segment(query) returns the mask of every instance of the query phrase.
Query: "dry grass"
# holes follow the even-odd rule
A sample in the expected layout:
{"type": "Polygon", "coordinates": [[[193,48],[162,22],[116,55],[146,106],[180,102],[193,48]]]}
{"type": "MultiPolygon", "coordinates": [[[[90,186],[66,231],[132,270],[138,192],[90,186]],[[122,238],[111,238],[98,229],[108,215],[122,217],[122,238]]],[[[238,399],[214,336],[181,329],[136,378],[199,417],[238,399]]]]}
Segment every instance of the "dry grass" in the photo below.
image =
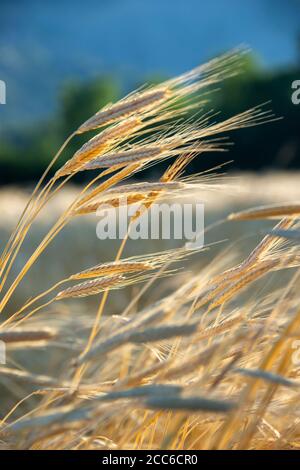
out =
{"type": "MultiPolygon", "coordinates": [[[[230,191],[230,180],[205,174],[184,178],[183,173],[189,163],[203,153],[223,149],[218,135],[227,131],[271,121],[270,113],[254,108],[224,122],[211,122],[206,115],[194,124],[185,119],[185,113],[196,107],[193,95],[235,73],[239,55],[233,52],[159,86],[132,94],[116,104],[108,106],[89,119],[68,138],[39,182],[3,251],[0,262],[0,315],[0,340],[7,344],[7,363],[0,371],[3,398],[1,408],[1,441],[6,448],[31,449],[272,449],[299,447],[299,356],[294,346],[300,334],[299,296],[297,286],[299,279],[297,245],[299,206],[293,204],[251,209],[229,216],[230,224],[237,224],[236,220],[276,217],[283,218],[273,229],[264,230],[261,241],[241,259],[234,243],[205,253],[205,263],[201,262],[202,252],[170,247],[165,251],[123,257],[127,238],[117,248],[112,260],[100,263],[96,256],[90,268],[83,266],[50,284],[44,272],[45,290],[37,294],[30,291],[29,299],[14,309],[14,300],[31,270],[60,235],[74,220],[94,211],[102,201],[117,204],[120,196],[125,195],[134,202],[142,201],[148,210],[156,199],[182,198],[186,191],[208,188],[225,192],[230,191]],[[22,258],[22,249],[31,236],[37,220],[75,173],[100,168],[99,174],[84,187],[77,191],[26,259],[22,258]],[[52,178],[48,177],[50,169],[72,137],[94,129],[99,130],[52,178]],[[158,161],[169,158],[171,164],[158,181],[124,184],[125,180],[158,161]],[[121,296],[124,286],[134,286],[133,295],[125,309],[119,308],[116,315],[106,315],[110,296],[121,296]],[[82,298],[100,294],[101,299],[96,314],[87,314],[82,298]],[[177,273],[176,262],[185,267],[177,273]]],[[[210,228],[221,241],[226,218],[210,228]]],[[[53,251],[60,258],[60,250],[53,251]]]]}

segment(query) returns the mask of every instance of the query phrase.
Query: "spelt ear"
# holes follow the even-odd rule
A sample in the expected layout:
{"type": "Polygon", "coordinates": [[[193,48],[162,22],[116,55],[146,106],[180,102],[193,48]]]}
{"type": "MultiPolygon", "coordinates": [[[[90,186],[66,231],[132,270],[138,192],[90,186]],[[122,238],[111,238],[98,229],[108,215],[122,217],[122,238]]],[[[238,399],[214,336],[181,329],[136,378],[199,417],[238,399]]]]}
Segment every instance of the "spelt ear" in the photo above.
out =
{"type": "MultiPolygon", "coordinates": [[[[117,208],[123,195],[129,204],[142,201],[145,211],[163,194],[171,201],[189,191],[203,190],[217,186],[225,192],[228,186],[212,185],[216,176],[205,177],[205,172],[185,178],[180,177],[187,164],[206,152],[224,150],[224,141],[218,134],[272,120],[272,114],[257,107],[221,122],[211,122],[212,115],[190,118],[189,114],[197,104],[207,102],[207,98],[199,95],[203,89],[235,74],[239,56],[233,52],[150,89],[135,92],[117,103],[108,105],[82,124],[73,135],[99,128],[98,134],[81,147],[74,155],[39,192],[37,187],[0,260],[1,313],[8,305],[0,325],[0,363],[9,362],[0,368],[1,395],[0,406],[0,447],[44,450],[79,449],[105,450],[111,452],[115,449],[178,449],[297,448],[299,439],[298,413],[299,401],[297,373],[300,323],[298,272],[289,280],[281,273],[281,269],[299,267],[300,259],[296,244],[289,241],[299,239],[299,204],[264,206],[230,215],[231,220],[246,220],[286,216],[254,248],[247,245],[253,242],[247,233],[246,257],[240,258],[240,234],[230,235],[232,244],[220,249],[217,255],[212,250],[197,258],[198,252],[177,247],[154,252],[150,241],[146,246],[146,254],[139,254],[140,246],[135,241],[131,246],[135,255],[123,259],[126,237],[112,260],[99,263],[98,254],[92,253],[94,261],[88,269],[78,267],[69,275],[29,300],[11,314],[15,291],[21,285],[33,292],[37,286],[22,281],[33,265],[67,224],[76,216],[94,212],[103,201],[117,208]],[[23,242],[38,214],[78,171],[105,169],[78,193],[28,259],[16,259],[23,242]],[[174,159],[158,181],[124,182],[130,176],[168,158],[174,159]],[[83,297],[100,295],[102,299],[96,313],[93,304],[79,301],[83,297]],[[263,275],[279,272],[277,284],[262,282],[263,275]],[[178,260],[184,267],[179,274],[169,266],[178,260]],[[109,292],[115,295],[107,306],[109,292]],[[21,265],[12,280],[13,267],[17,268],[21,265]],[[238,295],[247,288],[244,297],[238,295]]],[[[60,250],[54,250],[41,278],[47,285],[50,269],[59,266],[60,250]]],[[[221,220],[209,226],[218,240],[228,237],[221,220]]],[[[73,251],[66,233],[61,239],[64,249],[80,263],[79,251],[73,251]]],[[[82,235],[80,252],[89,249],[89,240],[82,235]]],[[[222,194],[216,198],[215,206],[220,210],[222,194]]],[[[100,245],[100,255],[110,255],[100,245]]]]}
{"type": "Polygon", "coordinates": [[[228,216],[228,220],[246,220],[269,219],[276,219],[284,217],[294,218],[300,216],[300,204],[284,204],[280,205],[276,205],[264,206],[255,208],[251,208],[237,213],[233,213],[228,216]]]}
{"type": "Polygon", "coordinates": [[[116,141],[121,141],[133,135],[137,130],[141,128],[141,120],[137,118],[132,118],[104,130],[90,140],[79,149],[75,154],[56,174],[56,179],[76,172],[82,169],[84,165],[98,156],[105,153],[113,146],[116,141]]]}
{"type": "Polygon", "coordinates": [[[60,300],[68,298],[74,298],[85,297],[98,294],[106,289],[115,287],[121,284],[123,277],[120,275],[116,275],[114,276],[108,276],[78,284],[72,287],[65,289],[57,294],[55,299],[60,300]]]}
{"type": "Polygon", "coordinates": [[[168,99],[170,92],[168,89],[159,89],[151,91],[147,91],[140,93],[136,93],[132,96],[108,107],[107,109],[101,110],[89,119],[78,128],[77,133],[83,133],[112,123],[136,114],[143,113],[154,107],[157,107],[168,99]]]}

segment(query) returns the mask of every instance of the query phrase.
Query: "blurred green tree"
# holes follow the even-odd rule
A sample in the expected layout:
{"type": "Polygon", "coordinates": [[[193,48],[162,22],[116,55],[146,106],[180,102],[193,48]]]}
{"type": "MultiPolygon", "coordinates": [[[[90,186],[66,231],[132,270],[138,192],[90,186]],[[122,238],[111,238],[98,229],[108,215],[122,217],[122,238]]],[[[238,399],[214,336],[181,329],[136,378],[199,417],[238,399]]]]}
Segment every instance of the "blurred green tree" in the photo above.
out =
{"type": "MultiPolygon", "coordinates": [[[[218,153],[207,155],[205,159],[194,159],[190,170],[197,171],[209,168],[227,160],[235,160],[231,168],[251,170],[266,168],[286,169],[287,168],[300,168],[300,138],[299,133],[300,107],[293,104],[291,99],[292,91],[291,86],[293,81],[300,79],[300,67],[288,68],[271,71],[265,69],[257,56],[250,54],[245,56],[241,73],[223,82],[218,91],[210,94],[210,101],[200,112],[200,116],[207,111],[219,112],[218,120],[224,119],[252,107],[270,101],[265,109],[271,109],[277,117],[282,118],[280,121],[236,132],[228,138],[235,143],[227,157],[218,153]]],[[[71,133],[83,122],[104,106],[119,99],[121,92],[120,84],[112,77],[105,76],[95,79],[90,82],[70,82],[63,88],[59,102],[60,106],[57,115],[48,120],[30,127],[25,127],[7,136],[4,142],[2,138],[0,150],[0,184],[32,181],[37,179],[67,135],[71,133]]],[[[64,154],[63,159],[69,158],[93,133],[87,135],[77,136],[64,154]]],[[[160,75],[154,75],[148,78],[148,83],[158,83],[163,79],[160,75]]],[[[152,174],[163,171],[159,164],[149,170],[152,174]]],[[[78,175],[77,181],[86,177],[84,173],[78,175]]],[[[196,101],[200,98],[195,96],[196,101]]]]}
{"type": "Polygon", "coordinates": [[[120,87],[117,81],[111,77],[102,77],[87,83],[70,82],[66,84],[61,95],[60,104],[61,102],[61,116],[64,134],[68,135],[74,131],[77,127],[104,106],[111,102],[116,101],[120,96],[120,87]]]}

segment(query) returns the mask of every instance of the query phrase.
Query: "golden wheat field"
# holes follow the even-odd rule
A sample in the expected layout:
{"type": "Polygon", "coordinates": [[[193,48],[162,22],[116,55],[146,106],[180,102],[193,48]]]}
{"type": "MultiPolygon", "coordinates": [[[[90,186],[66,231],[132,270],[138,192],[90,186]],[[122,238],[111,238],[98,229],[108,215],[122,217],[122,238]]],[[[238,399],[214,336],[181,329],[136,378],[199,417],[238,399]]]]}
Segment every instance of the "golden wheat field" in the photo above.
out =
{"type": "MultiPolygon", "coordinates": [[[[224,150],[223,133],[267,123],[275,118],[266,106],[259,106],[223,121],[201,114],[201,100],[196,105],[192,97],[202,91],[212,85],[222,86],[222,81],[234,73],[240,56],[234,51],[171,80],[133,93],[117,103],[108,105],[84,123],[66,140],[33,192],[12,188],[0,190],[0,313],[0,341],[3,363],[0,367],[0,449],[60,450],[169,449],[298,449],[300,444],[299,414],[300,356],[299,255],[300,175],[295,173],[231,174],[226,167],[187,176],[185,172],[192,160],[206,157],[206,153],[224,150]],[[130,229],[158,201],[170,202],[203,200],[205,211],[204,246],[188,249],[184,240],[130,240],[130,229]],[[123,240],[99,240],[96,235],[97,209],[102,202],[117,207],[125,194],[128,205],[141,204],[141,210],[131,217],[127,234],[123,240]],[[49,171],[72,137],[87,133],[86,143],[52,176],[49,171]],[[166,170],[154,181],[143,177],[144,170],[162,160],[168,163],[166,170]],[[85,187],[72,185],[72,176],[83,171],[92,175],[85,187]],[[187,117],[194,107],[199,119],[192,123],[187,117]]],[[[225,153],[224,162],[231,158],[225,153]]]]}

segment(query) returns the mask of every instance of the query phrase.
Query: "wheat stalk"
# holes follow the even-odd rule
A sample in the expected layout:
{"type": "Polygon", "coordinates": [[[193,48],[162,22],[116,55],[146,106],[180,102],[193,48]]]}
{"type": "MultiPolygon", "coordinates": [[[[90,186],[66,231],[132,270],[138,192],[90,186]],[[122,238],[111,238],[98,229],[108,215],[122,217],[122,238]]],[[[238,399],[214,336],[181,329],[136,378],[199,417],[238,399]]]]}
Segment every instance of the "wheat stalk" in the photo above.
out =
{"type": "Polygon", "coordinates": [[[55,330],[47,328],[42,328],[40,329],[19,329],[21,330],[16,329],[11,331],[9,330],[5,331],[0,331],[0,341],[7,343],[12,343],[37,342],[50,340],[56,338],[57,334],[55,330]]]}
{"type": "Polygon", "coordinates": [[[210,399],[203,397],[189,397],[183,398],[170,396],[168,397],[158,397],[148,398],[145,402],[145,406],[148,408],[157,409],[178,410],[191,412],[200,411],[210,412],[215,413],[224,413],[236,408],[238,406],[234,403],[224,400],[210,399]]]}
{"type": "Polygon", "coordinates": [[[252,220],[261,219],[289,217],[294,218],[300,215],[300,204],[283,204],[281,205],[277,205],[263,206],[259,208],[252,208],[241,212],[229,214],[228,218],[230,220],[252,220]]]}
{"type": "Polygon", "coordinates": [[[134,114],[147,111],[153,107],[155,107],[162,102],[166,101],[169,95],[169,89],[157,89],[159,90],[147,91],[142,93],[138,93],[120,102],[108,107],[107,109],[101,110],[82,124],[78,129],[76,133],[83,133],[112,123],[118,120],[126,118],[134,114]]]}
{"type": "Polygon", "coordinates": [[[66,289],[58,293],[55,298],[56,300],[60,300],[68,298],[75,298],[84,297],[97,294],[103,291],[108,288],[112,288],[118,286],[123,279],[123,277],[119,275],[115,275],[117,276],[105,277],[86,282],[78,284],[72,287],[66,289]]]}
{"type": "Polygon", "coordinates": [[[12,357],[12,362],[21,364],[1,368],[1,384],[10,390],[9,405],[1,425],[2,438],[12,447],[40,449],[159,448],[261,448],[280,445],[289,436],[289,445],[296,447],[296,407],[298,400],[298,384],[295,379],[296,369],[292,363],[292,343],[299,335],[299,315],[294,313],[298,300],[295,282],[285,289],[283,305],[281,289],[271,289],[267,296],[260,292],[253,300],[240,303],[234,311],[228,303],[244,289],[268,273],[291,267],[299,267],[300,259],[294,246],[282,237],[298,230],[296,219],[299,215],[298,204],[264,206],[229,215],[230,220],[284,217],[241,262],[237,263],[235,246],[228,257],[223,249],[219,257],[196,259],[197,252],[180,249],[123,258],[126,239],[122,242],[114,260],[96,264],[86,269],[80,269],[26,302],[12,315],[9,302],[27,273],[54,239],[74,217],[94,212],[103,202],[118,208],[127,197],[127,204],[142,203],[145,211],[160,197],[179,198],[189,190],[224,187],[214,183],[216,176],[203,174],[181,178],[187,165],[206,152],[227,150],[220,134],[274,120],[273,115],[262,107],[256,107],[219,122],[212,113],[190,117],[191,112],[208,101],[208,87],[236,74],[238,55],[233,52],[156,86],[135,92],[114,104],[108,105],[81,124],[59,151],[49,169],[73,136],[97,129],[97,135],[89,140],[47,182],[45,172],[2,254],[0,264],[1,287],[5,290],[0,301],[0,310],[5,312],[0,328],[0,341],[9,344],[14,353],[21,345],[22,355],[12,357]],[[12,279],[10,274],[23,243],[38,215],[78,172],[86,171],[88,181],[61,215],[12,279]],[[124,311],[116,310],[117,315],[105,315],[106,300],[110,291],[146,281],[142,289],[136,292],[124,311]],[[165,159],[173,159],[157,181],[125,184],[125,180],[165,159]],[[162,293],[161,277],[175,274],[169,264],[186,259],[194,261],[192,275],[185,271],[166,285],[167,291],[162,293]],[[78,299],[103,293],[97,315],[93,318],[84,313],[78,299]],[[40,375],[35,368],[37,359],[46,372],[40,375]],[[46,364],[37,347],[47,354],[46,364]],[[39,312],[33,325],[29,319],[39,312]],[[207,304],[206,312],[199,309],[207,304]]]}
{"type": "Polygon", "coordinates": [[[132,118],[113,127],[106,129],[91,139],[78,150],[74,155],[56,174],[56,178],[68,175],[77,171],[83,167],[85,163],[91,160],[110,148],[114,142],[127,138],[135,132],[141,127],[141,120],[136,118],[132,118]]]}
{"type": "Polygon", "coordinates": [[[211,302],[209,306],[209,310],[210,310],[227,302],[234,296],[243,289],[247,287],[248,285],[267,273],[277,265],[278,261],[269,261],[271,262],[262,263],[262,265],[249,271],[245,274],[240,277],[240,279],[233,283],[229,287],[225,287],[221,293],[211,302]]]}

